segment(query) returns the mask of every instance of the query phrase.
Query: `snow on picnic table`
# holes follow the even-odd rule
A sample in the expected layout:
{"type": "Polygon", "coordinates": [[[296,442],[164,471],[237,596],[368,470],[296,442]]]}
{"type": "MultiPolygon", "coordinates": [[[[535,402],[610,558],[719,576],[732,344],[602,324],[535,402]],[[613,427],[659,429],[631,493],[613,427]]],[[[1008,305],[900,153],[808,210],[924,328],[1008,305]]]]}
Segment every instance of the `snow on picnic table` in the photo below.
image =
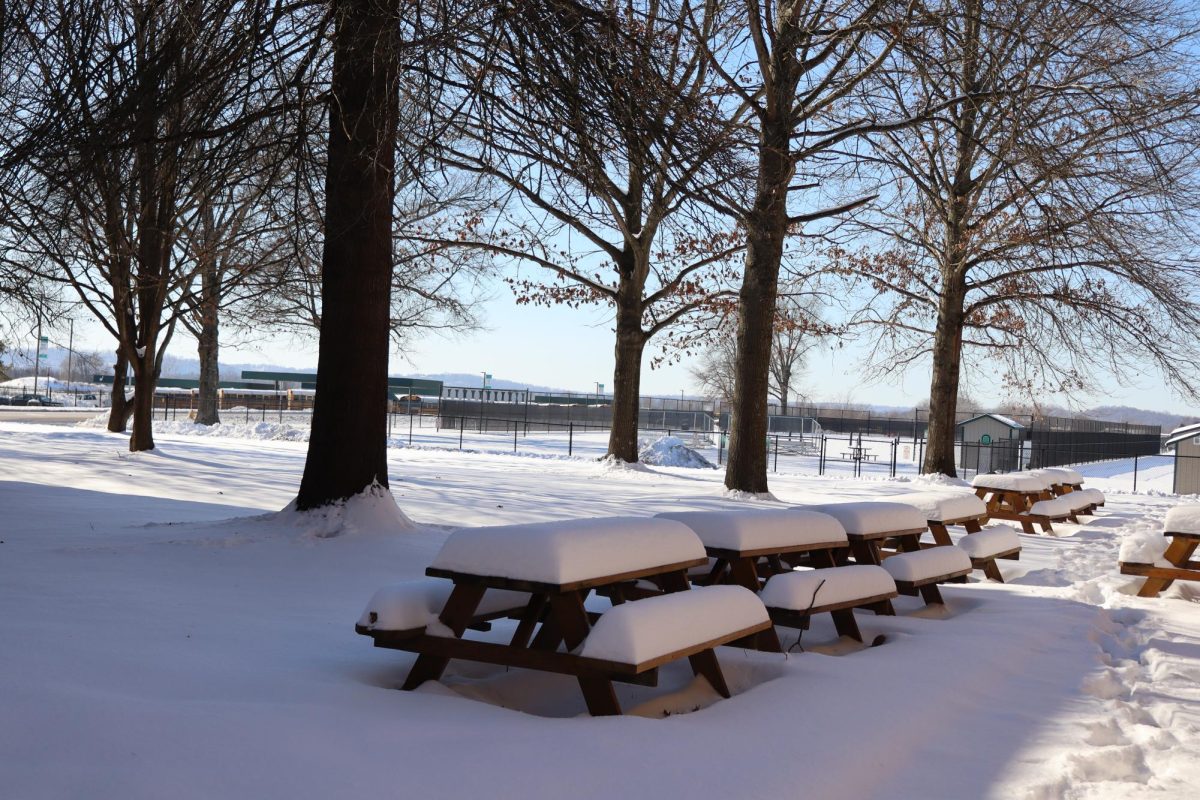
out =
{"type": "MultiPolygon", "coordinates": [[[[390,452],[392,494],[419,527],[399,534],[361,514],[354,534],[324,539],[329,528],[277,512],[293,499],[305,456],[304,443],[161,435],[155,452],[129,455],[125,437],[97,431],[0,422],[0,796],[18,798],[613,797],[653,796],[859,798],[1100,798],[1193,797],[1200,782],[1200,624],[1193,587],[1178,584],[1157,600],[1131,597],[1139,579],[1118,575],[1120,541],[1156,529],[1178,497],[1121,492],[1116,470],[1103,486],[1109,505],[1082,525],[1055,524],[1056,536],[1022,536],[1021,561],[1001,563],[1009,583],[947,586],[944,611],[901,597],[896,618],[859,616],[866,638],[885,633],[888,643],[869,650],[837,639],[829,619],[818,619],[788,656],[724,648],[719,655],[735,697],[721,701],[681,663],[663,669],[659,688],[618,686],[626,718],[589,719],[573,678],[455,662],[443,681],[410,693],[396,691],[414,657],[373,647],[352,626],[375,589],[421,575],[452,528],[603,515],[649,515],[668,510],[790,506],[885,497],[913,489],[913,481],[771,476],[776,501],[736,502],[723,495],[720,471],[676,469],[616,470],[591,461],[408,449],[390,452]]],[[[499,623],[491,636],[511,635],[511,623],[499,623]]]]}

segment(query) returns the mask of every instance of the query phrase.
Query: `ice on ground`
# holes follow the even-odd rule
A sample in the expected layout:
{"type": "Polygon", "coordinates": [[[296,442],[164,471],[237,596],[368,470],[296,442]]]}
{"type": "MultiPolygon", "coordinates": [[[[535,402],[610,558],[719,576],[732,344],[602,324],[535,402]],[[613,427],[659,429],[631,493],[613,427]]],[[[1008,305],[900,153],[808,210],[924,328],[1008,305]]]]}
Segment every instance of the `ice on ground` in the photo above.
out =
{"type": "Polygon", "coordinates": [[[687,446],[683,440],[675,436],[662,436],[652,442],[643,445],[639,453],[639,462],[655,466],[716,469],[716,467],[699,453],[687,446]]]}

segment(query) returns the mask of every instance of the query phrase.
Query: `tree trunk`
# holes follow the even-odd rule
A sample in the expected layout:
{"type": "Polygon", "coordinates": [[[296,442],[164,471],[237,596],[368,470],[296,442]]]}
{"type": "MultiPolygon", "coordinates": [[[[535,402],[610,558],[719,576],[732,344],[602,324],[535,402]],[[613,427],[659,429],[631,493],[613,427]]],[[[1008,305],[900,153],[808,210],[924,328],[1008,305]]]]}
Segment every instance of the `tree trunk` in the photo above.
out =
{"type": "Polygon", "coordinates": [[[133,361],[135,388],[135,394],[133,399],[132,428],[129,446],[131,452],[151,450],[155,447],[152,429],[154,396],[157,378],[155,370],[153,353],[148,347],[143,355],[133,361]]]}
{"type": "Polygon", "coordinates": [[[964,316],[965,282],[961,279],[944,281],[943,294],[940,302],[938,324],[934,335],[928,433],[923,468],[923,473],[939,473],[956,478],[955,438],[957,402],[959,389],[964,316]]]}
{"type": "Polygon", "coordinates": [[[117,359],[114,365],[114,376],[110,411],[107,428],[110,432],[124,433],[127,429],[128,421],[132,411],[132,406],[127,400],[125,392],[128,361],[120,347],[117,352],[117,359]]]}
{"type": "Polygon", "coordinates": [[[318,508],[358,494],[375,482],[387,487],[386,427],[392,242],[393,173],[398,112],[398,0],[362,3],[348,0],[334,2],[335,27],[326,185],[325,238],[322,261],[322,315],[319,344],[318,377],[309,449],[297,500],[299,510],[318,508]]]}
{"type": "Polygon", "coordinates": [[[638,462],[638,433],[640,397],[640,375],[646,338],[641,325],[640,307],[635,309],[618,309],[615,351],[615,366],[613,388],[612,422],[607,455],[617,458],[628,463],[638,462]]]}
{"type": "Polygon", "coordinates": [[[215,311],[210,319],[206,312],[201,324],[198,337],[199,379],[195,423],[205,425],[215,425],[220,423],[218,398],[219,378],[218,340],[219,332],[215,311]]]}
{"type": "MultiPolygon", "coordinates": [[[[739,317],[735,374],[734,401],[725,484],[728,489],[756,493],[767,493],[769,376],[774,334],[778,279],[784,240],[788,230],[787,193],[794,170],[790,148],[790,121],[782,115],[763,118],[758,151],[758,185],[753,209],[746,220],[747,242],[743,280],[739,295],[739,317]]],[[[790,108],[795,99],[786,93],[775,102],[776,109],[790,108]]]]}

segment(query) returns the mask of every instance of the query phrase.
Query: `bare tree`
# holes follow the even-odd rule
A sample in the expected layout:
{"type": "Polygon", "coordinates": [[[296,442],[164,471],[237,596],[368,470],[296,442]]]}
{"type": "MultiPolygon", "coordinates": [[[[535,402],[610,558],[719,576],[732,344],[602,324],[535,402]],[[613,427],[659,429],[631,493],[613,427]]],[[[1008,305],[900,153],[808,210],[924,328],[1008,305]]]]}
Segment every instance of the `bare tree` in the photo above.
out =
{"type": "MultiPolygon", "coordinates": [[[[769,396],[779,404],[781,414],[787,415],[790,400],[796,392],[805,367],[806,354],[824,337],[834,330],[820,319],[820,302],[813,294],[791,286],[783,286],[781,290],[776,316],[769,367],[769,396]]],[[[689,371],[700,390],[729,404],[733,403],[737,371],[736,366],[737,354],[736,323],[731,314],[719,323],[696,364],[689,371]]]]}
{"type": "Polygon", "coordinates": [[[473,34],[472,4],[440,0],[333,0],[333,59],[329,97],[320,310],[319,376],[307,459],[296,503],[298,510],[319,509],[388,482],[386,451],[387,377],[395,252],[393,241],[397,175],[404,184],[420,182],[427,174],[427,149],[439,142],[444,118],[432,112],[447,84],[444,55],[455,37],[473,34]],[[412,159],[397,160],[397,132],[401,118],[414,120],[412,159]]]}
{"type": "Polygon", "coordinates": [[[738,349],[735,401],[725,485],[729,489],[760,493],[767,491],[767,403],[779,272],[787,239],[819,221],[843,214],[868,201],[867,196],[840,201],[819,174],[836,148],[844,142],[908,122],[876,104],[850,103],[851,94],[887,65],[893,48],[914,14],[915,2],[880,0],[795,0],[774,5],[745,0],[738,21],[726,40],[709,40],[710,66],[722,75],[737,100],[726,105],[730,118],[746,122],[745,146],[754,154],[749,180],[708,186],[709,201],[738,221],[746,233],[746,250],[738,306],[738,349]]]}
{"type": "Polygon", "coordinates": [[[518,272],[508,280],[521,304],[609,305],[614,316],[613,418],[607,454],[627,462],[637,461],[640,384],[646,345],[657,337],[670,349],[670,332],[688,318],[709,313],[728,291],[732,257],[741,248],[740,235],[691,197],[711,172],[711,162],[727,157],[720,119],[712,113],[716,85],[697,36],[706,36],[723,23],[719,3],[695,6],[688,2],[538,2],[514,2],[495,33],[496,46],[477,45],[464,51],[464,73],[482,72],[477,113],[462,117],[461,142],[442,157],[452,168],[494,180],[502,194],[494,213],[447,220],[444,232],[429,241],[478,248],[518,272]],[[493,55],[487,66],[474,63],[481,51],[493,55]]]}
{"type": "Polygon", "coordinates": [[[184,308],[197,265],[180,255],[180,218],[197,198],[188,189],[200,185],[199,175],[242,175],[231,167],[245,158],[237,131],[271,110],[287,87],[288,59],[301,63],[313,44],[279,19],[292,11],[269,1],[210,0],[179,4],[34,0],[17,29],[30,61],[15,89],[28,112],[7,124],[26,157],[9,168],[11,192],[3,194],[10,257],[25,270],[70,288],[118,342],[110,429],[124,430],[127,417],[124,380],[127,366],[134,376],[132,451],[153,448],[151,417],[154,390],[165,351],[184,308]],[[285,28],[290,32],[279,42],[276,35],[285,28]]]}
{"type": "Polygon", "coordinates": [[[954,475],[955,420],[964,361],[971,358],[981,371],[1002,376],[1009,390],[1031,398],[1045,390],[1070,393],[1096,386],[1092,378],[1098,366],[1115,376],[1142,375],[1149,364],[1193,397],[1198,385],[1178,365],[1198,356],[1200,272],[1191,257],[1197,197],[1197,143],[1199,139],[1195,17],[1172,3],[1124,0],[1101,4],[1071,0],[1027,0],[1001,4],[957,0],[945,3],[940,24],[924,26],[904,42],[910,69],[885,85],[891,101],[906,108],[945,104],[946,112],[918,126],[876,137],[872,157],[894,178],[893,195],[868,220],[885,238],[877,246],[836,254],[839,263],[869,291],[860,321],[884,327],[878,354],[897,370],[927,355],[932,358],[929,440],[923,470],[954,475]]]}

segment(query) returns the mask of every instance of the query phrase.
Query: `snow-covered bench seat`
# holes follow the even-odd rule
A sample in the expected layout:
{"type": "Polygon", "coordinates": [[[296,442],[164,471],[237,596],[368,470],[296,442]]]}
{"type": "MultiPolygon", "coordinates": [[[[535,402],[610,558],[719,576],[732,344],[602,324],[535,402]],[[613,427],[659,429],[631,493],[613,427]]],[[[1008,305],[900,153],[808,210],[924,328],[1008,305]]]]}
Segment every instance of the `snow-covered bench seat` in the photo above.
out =
{"type": "Polygon", "coordinates": [[[885,501],[859,501],[802,506],[796,509],[826,514],[835,518],[844,528],[856,563],[880,565],[882,559],[881,550],[882,543],[888,539],[895,539],[902,550],[918,550],[920,538],[927,528],[925,516],[919,509],[904,503],[885,501]]]}
{"type": "Polygon", "coordinates": [[[1200,561],[1192,559],[1200,543],[1200,505],[1186,504],[1176,506],[1169,510],[1164,521],[1164,536],[1170,540],[1160,558],[1153,558],[1159,547],[1146,542],[1134,541],[1132,536],[1122,543],[1120,569],[1122,574],[1143,576],[1147,578],[1137,595],[1143,597],[1156,597],[1176,580],[1200,581],[1200,561]]]}
{"type": "Polygon", "coordinates": [[[1032,525],[1036,523],[1041,526],[1043,532],[1053,532],[1052,522],[1078,522],[1075,511],[1074,504],[1064,496],[1034,502],[1026,513],[1019,519],[1027,533],[1033,533],[1032,525]]]}
{"type": "Polygon", "coordinates": [[[1054,492],[1050,489],[1050,478],[1024,473],[978,475],[971,481],[977,495],[986,502],[989,518],[1018,521],[1026,533],[1034,533],[1034,524],[1039,524],[1045,532],[1052,532],[1051,521],[1074,518],[1069,508],[1063,513],[1065,506],[1053,505],[1043,505],[1037,513],[1032,510],[1039,503],[1053,503],[1054,492]]]}
{"type": "Polygon", "coordinates": [[[760,595],[774,624],[807,630],[812,614],[831,613],[837,632],[861,642],[863,638],[854,617],[853,608],[866,608],[878,614],[893,614],[890,600],[898,595],[895,582],[884,568],[873,565],[849,565],[840,567],[799,570],[771,576],[760,595]]]}
{"type": "MultiPolygon", "coordinates": [[[[741,586],[711,586],[645,598],[616,606],[602,615],[585,640],[578,656],[580,675],[639,675],[675,660],[687,657],[695,675],[703,676],[722,697],[729,698],[730,694],[714,650],[717,646],[734,643],[752,644],[756,635],[773,627],[766,609],[756,594],[741,586]]],[[[589,710],[594,714],[620,714],[620,708],[615,695],[611,695],[611,706],[606,700],[595,707],[589,698],[589,710]]]]}
{"type": "Polygon", "coordinates": [[[996,559],[1018,559],[1021,548],[1018,532],[1007,526],[997,526],[962,537],[956,546],[967,554],[974,569],[982,570],[987,577],[998,582],[1004,582],[1003,577],[996,563],[996,559]]]}
{"type": "Polygon", "coordinates": [[[673,520],[689,527],[702,542],[712,562],[706,575],[696,576],[704,583],[733,582],[756,591],[761,587],[759,560],[765,559],[768,574],[787,571],[782,559],[799,554],[809,554],[823,566],[833,566],[834,552],[848,547],[846,531],[834,517],[816,512],[779,509],[762,510],[690,511],[661,513],[655,518],[673,520]]]}
{"type": "MultiPolygon", "coordinates": [[[[390,585],[380,589],[371,597],[356,626],[356,632],[366,635],[376,632],[388,632],[399,637],[420,635],[429,626],[435,624],[454,587],[449,581],[427,578],[420,578],[390,585]]],[[[478,630],[488,630],[487,621],[511,615],[524,609],[530,601],[530,593],[498,589],[493,589],[484,594],[475,611],[468,627],[478,630]]]]}
{"type": "Polygon", "coordinates": [[[955,546],[941,546],[912,552],[899,553],[888,558],[883,562],[883,567],[892,577],[900,594],[915,596],[919,594],[927,604],[944,604],[937,584],[952,581],[964,580],[973,568],[972,561],[965,551],[955,546]]]}
{"type": "Polygon", "coordinates": [[[1063,493],[1057,499],[1066,502],[1076,515],[1082,514],[1089,515],[1094,514],[1096,508],[1104,505],[1104,496],[1098,489],[1080,489],[1063,493]]]}

